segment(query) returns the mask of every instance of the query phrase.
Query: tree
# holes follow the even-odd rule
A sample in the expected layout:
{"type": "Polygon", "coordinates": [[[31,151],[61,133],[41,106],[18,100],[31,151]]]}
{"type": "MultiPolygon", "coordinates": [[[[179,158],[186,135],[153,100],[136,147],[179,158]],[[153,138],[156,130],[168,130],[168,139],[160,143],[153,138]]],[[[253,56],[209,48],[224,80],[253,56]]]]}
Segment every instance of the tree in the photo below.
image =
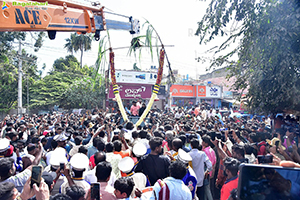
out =
{"type": "Polygon", "coordinates": [[[30,89],[31,96],[30,103],[31,108],[35,109],[36,108],[42,108],[49,109],[56,104],[60,105],[63,100],[63,94],[74,81],[83,77],[84,73],[81,72],[81,68],[79,67],[79,63],[75,57],[71,55],[69,55],[64,58],[60,58],[54,61],[53,68],[45,77],[41,79],[36,81],[30,89]]]}
{"type": "MultiPolygon", "coordinates": [[[[22,85],[26,85],[30,87],[34,80],[40,78],[40,76],[37,72],[37,67],[36,60],[37,62],[37,57],[31,54],[28,54],[23,48],[22,51],[21,57],[19,57],[18,52],[14,50],[13,45],[14,40],[18,40],[22,42],[25,41],[26,37],[31,36],[35,41],[33,48],[37,52],[42,45],[45,34],[42,32],[33,32],[29,33],[21,32],[0,32],[0,36],[1,40],[0,45],[0,111],[7,112],[11,109],[16,108],[17,104],[17,100],[18,94],[17,90],[18,88],[18,68],[19,62],[22,62],[22,74],[26,76],[26,81],[24,78],[22,85]]],[[[26,102],[26,95],[23,95],[23,102],[26,102]]],[[[26,92],[27,87],[23,87],[23,93],[26,92]]],[[[26,103],[22,105],[26,106],[26,103]]]]}
{"type": "Polygon", "coordinates": [[[65,48],[67,48],[67,51],[72,53],[71,54],[73,55],[73,51],[77,52],[79,49],[81,53],[80,61],[80,65],[82,68],[82,64],[83,52],[91,49],[92,37],[92,36],[88,34],[82,35],[84,34],[79,35],[76,33],[74,33],[70,35],[70,38],[67,38],[66,41],[67,42],[64,47],[65,48]]]}
{"type": "Polygon", "coordinates": [[[273,112],[271,113],[281,112],[285,110],[300,110],[300,104],[298,100],[300,96],[300,5],[299,1],[295,0],[274,1],[270,0],[255,1],[243,0],[234,0],[229,2],[226,0],[212,0],[203,18],[198,24],[198,28],[196,34],[200,36],[200,45],[213,40],[217,35],[228,36],[224,43],[220,45],[216,53],[221,52],[238,40],[239,42],[234,49],[225,55],[220,56],[213,62],[211,66],[219,66],[226,64],[230,72],[230,77],[235,76],[237,80],[234,85],[234,89],[248,90],[247,97],[250,103],[250,108],[255,111],[262,111],[266,113],[273,112]],[[234,24],[239,27],[235,31],[228,33],[227,27],[234,24]],[[237,61],[231,59],[236,52],[239,57],[237,61]]]}
{"type": "MultiPolygon", "coordinates": [[[[18,58],[18,52],[11,50],[9,53],[0,55],[0,111],[7,112],[11,109],[16,107],[17,103],[18,91],[17,92],[18,84],[18,67],[20,60],[16,58],[18,58]]],[[[23,48],[21,57],[22,59],[22,65],[23,71],[22,69],[23,77],[26,75],[26,79],[23,79],[22,84],[23,86],[27,85],[28,87],[32,84],[34,80],[40,77],[37,72],[37,67],[36,60],[37,62],[37,57],[27,53],[23,48]]],[[[23,87],[23,94],[27,92],[26,91],[27,87],[23,87]]],[[[23,102],[27,102],[26,99],[26,95],[23,96],[23,102]]],[[[24,103],[24,107],[27,105],[24,103]]]]}
{"type": "Polygon", "coordinates": [[[53,65],[53,69],[43,78],[35,82],[30,89],[31,96],[30,103],[31,109],[52,109],[54,105],[58,105],[63,108],[69,108],[82,107],[89,108],[93,105],[99,105],[104,96],[105,89],[103,89],[103,80],[102,76],[98,76],[95,81],[91,81],[95,73],[96,68],[92,67],[85,66],[81,68],[76,58],[71,55],[69,55],[64,58],[60,58],[56,60],[53,65]]]}
{"type": "Polygon", "coordinates": [[[64,48],[66,48],[68,53],[69,51],[71,54],[72,56],[73,54],[74,48],[74,44],[73,44],[75,36],[76,38],[76,33],[71,33],[70,36],[70,38],[65,39],[66,41],[66,45],[65,43],[64,48]]]}
{"type": "Polygon", "coordinates": [[[102,76],[98,76],[96,82],[90,77],[84,77],[83,79],[77,80],[67,89],[63,95],[65,100],[64,103],[65,101],[64,107],[69,108],[80,108],[84,107],[85,108],[90,109],[96,106],[100,107],[103,99],[104,99],[105,95],[105,88],[103,83],[104,82],[100,80],[103,79],[102,76]]]}

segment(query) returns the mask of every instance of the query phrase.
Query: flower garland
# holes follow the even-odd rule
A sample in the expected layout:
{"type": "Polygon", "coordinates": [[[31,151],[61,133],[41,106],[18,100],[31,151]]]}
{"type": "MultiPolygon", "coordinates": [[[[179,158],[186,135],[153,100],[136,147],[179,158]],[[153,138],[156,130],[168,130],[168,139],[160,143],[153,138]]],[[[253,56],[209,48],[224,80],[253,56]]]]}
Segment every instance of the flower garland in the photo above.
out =
{"type": "Polygon", "coordinates": [[[119,92],[119,90],[118,86],[116,82],[115,70],[114,63],[114,51],[113,53],[111,48],[110,51],[110,55],[109,53],[110,63],[110,68],[112,84],[113,88],[113,92],[114,94],[119,108],[124,121],[128,121],[128,117],[127,116],[122,102],[121,99],[119,92]]]}
{"type": "MultiPolygon", "coordinates": [[[[158,68],[156,83],[153,88],[151,97],[147,106],[142,115],[135,125],[138,126],[141,124],[149,112],[157,96],[161,82],[163,74],[163,68],[165,55],[165,51],[163,47],[162,48],[160,51],[159,68],[159,70],[158,68]]],[[[124,121],[128,121],[128,118],[126,113],[119,93],[119,89],[117,84],[116,81],[115,71],[114,62],[114,54],[110,48],[110,63],[111,79],[113,88],[113,92],[114,94],[118,105],[122,116],[124,121]]]]}

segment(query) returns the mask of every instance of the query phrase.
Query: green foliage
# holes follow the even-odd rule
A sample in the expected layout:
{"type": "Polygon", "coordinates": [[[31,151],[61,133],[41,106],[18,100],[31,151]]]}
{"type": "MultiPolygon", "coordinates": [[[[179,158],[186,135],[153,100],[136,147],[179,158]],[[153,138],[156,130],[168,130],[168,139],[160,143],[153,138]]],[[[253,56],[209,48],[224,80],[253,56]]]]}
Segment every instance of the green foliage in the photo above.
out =
{"type": "Polygon", "coordinates": [[[3,55],[1,57],[6,59],[1,59],[0,62],[0,111],[2,112],[6,112],[11,109],[17,100],[17,90],[16,90],[18,82],[18,73],[17,68],[9,63],[8,58],[3,55]]]}
{"type": "Polygon", "coordinates": [[[40,80],[36,81],[30,89],[31,96],[30,103],[31,108],[35,109],[39,108],[48,109],[52,109],[53,105],[58,105],[63,108],[75,108],[82,107],[89,108],[93,105],[97,105],[102,101],[100,101],[104,96],[104,89],[99,86],[104,85],[101,82],[102,76],[98,76],[95,82],[91,81],[92,77],[95,73],[95,69],[92,67],[90,68],[85,65],[82,69],[79,64],[79,63],[75,57],[71,55],[69,55],[64,58],[59,58],[54,62],[52,71],[50,73],[40,80]]]}
{"type": "Polygon", "coordinates": [[[234,42],[238,40],[237,47],[230,52],[218,57],[212,64],[212,67],[219,66],[226,64],[231,73],[230,77],[235,76],[237,80],[234,85],[234,89],[241,90],[248,90],[249,105],[251,110],[266,112],[281,112],[285,110],[300,110],[300,104],[298,100],[300,96],[300,18],[300,6],[299,1],[295,0],[274,1],[270,0],[257,1],[241,0],[234,0],[229,2],[226,0],[212,0],[205,15],[198,24],[198,28],[196,34],[200,36],[200,44],[208,42],[212,40],[217,36],[227,35],[228,31],[228,26],[235,24],[240,27],[231,32],[223,44],[220,45],[216,53],[226,49],[234,42]],[[231,59],[234,53],[238,53],[238,62],[231,59]]]}
{"type": "MultiPolygon", "coordinates": [[[[17,90],[18,86],[18,69],[19,61],[17,52],[11,49],[10,53],[2,53],[0,56],[0,112],[7,112],[11,109],[16,107],[18,94],[17,90]]],[[[36,66],[37,57],[27,53],[23,48],[21,59],[22,57],[23,81],[22,79],[23,90],[24,94],[27,88],[24,86],[26,85],[30,86],[33,83],[34,79],[38,79],[39,77],[37,74],[37,64],[36,66]],[[28,76],[28,81],[27,79],[28,76]]],[[[26,97],[27,96],[23,95],[23,102],[26,102],[26,97]]],[[[24,108],[28,105],[24,104],[24,108]]]]}
{"type": "Polygon", "coordinates": [[[92,37],[92,35],[90,34],[83,34],[79,35],[76,33],[72,33],[70,36],[70,38],[66,39],[66,43],[67,42],[64,46],[64,48],[66,48],[69,53],[70,51],[73,56],[73,51],[75,52],[79,51],[81,52],[80,63],[81,68],[82,66],[83,51],[87,51],[91,49],[92,37]]]}
{"type": "Polygon", "coordinates": [[[103,84],[101,85],[102,81],[100,76],[99,75],[95,83],[92,78],[88,77],[85,77],[82,79],[74,81],[72,85],[67,89],[63,95],[65,103],[64,106],[66,108],[76,108],[83,107],[89,109],[93,108],[96,106],[100,106],[104,98],[104,94],[105,88],[103,84]]]}

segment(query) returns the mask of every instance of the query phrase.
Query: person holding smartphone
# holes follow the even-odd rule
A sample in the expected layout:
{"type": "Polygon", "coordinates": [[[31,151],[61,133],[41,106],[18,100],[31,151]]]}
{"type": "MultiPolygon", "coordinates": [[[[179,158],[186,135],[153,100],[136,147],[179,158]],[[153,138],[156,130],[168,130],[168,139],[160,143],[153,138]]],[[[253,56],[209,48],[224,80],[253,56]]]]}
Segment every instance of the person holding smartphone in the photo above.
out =
{"type": "Polygon", "coordinates": [[[66,176],[67,180],[65,180],[62,184],[60,188],[61,193],[66,194],[66,188],[71,185],[73,185],[69,183],[74,183],[75,185],[83,187],[87,194],[90,188],[90,184],[85,180],[84,179],[83,172],[87,169],[88,169],[89,160],[87,156],[81,153],[77,153],[72,157],[70,161],[70,165],[72,166],[72,177],[70,174],[68,168],[67,171],[65,166],[64,175],[66,176]]]}
{"type": "Polygon", "coordinates": [[[238,187],[238,172],[240,163],[237,159],[229,157],[227,157],[224,161],[225,170],[224,173],[225,177],[226,175],[226,180],[224,185],[222,186],[221,191],[221,196],[220,200],[227,200],[230,195],[230,192],[238,187]]]}
{"type": "MultiPolygon", "coordinates": [[[[110,163],[106,161],[102,161],[97,164],[96,169],[97,184],[100,184],[99,192],[99,195],[101,192],[102,196],[102,199],[109,200],[115,200],[117,199],[114,194],[114,188],[107,182],[109,181],[112,170],[112,167],[110,163]]],[[[95,195],[91,195],[94,197],[96,196],[95,193],[97,193],[98,195],[98,192],[94,191],[90,191],[95,195]]],[[[97,187],[92,187],[95,188],[96,191],[97,187]]]]}

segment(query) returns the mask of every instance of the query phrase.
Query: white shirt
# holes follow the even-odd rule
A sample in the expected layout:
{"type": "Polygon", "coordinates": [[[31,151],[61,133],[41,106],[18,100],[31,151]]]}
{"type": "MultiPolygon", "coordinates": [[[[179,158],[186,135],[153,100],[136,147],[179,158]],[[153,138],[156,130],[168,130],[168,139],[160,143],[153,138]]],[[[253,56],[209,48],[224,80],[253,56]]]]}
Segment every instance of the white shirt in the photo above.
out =
{"type": "Polygon", "coordinates": [[[202,120],[206,120],[207,116],[207,114],[206,110],[202,110],[201,112],[201,116],[202,120]]]}
{"type": "MultiPolygon", "coordinates": [[[[85,180],[91,184],[93,183],[97,183],[97,178],[95,174],[96,172],[96,166],[95,168],[89,171],[85,172],[83,176],[84,177],[84,181],[85,180]]],[[[108,185],[112,186],[113,187],[114,187],[114,183],[116,180],[116,176],[112,171],[110,177],[110,178],[108,182],[108,185]]]]}
{"type": "MultiPolygon", "coordinates": [[[[192,195],[189,189],[184,183],[181,179],[176,179],[172,177],[168,177],[162,180],[167,184],[167,185],[170,191],[170,198],[168,199],[175,200],[192,200],[192,195]]],[[[150,200],[159,199],[159,192],[161,189],[161,188],[158,182],[156,182],[153,187],[153,192],[154,190],[155,191],[155,195],[154,197],[154,192],[152,194],[150,198],[150,200]],[[156,196],[156,199],[155,197],[156,196]]]]}
{"type": "Polygon", "coordinates": [[[117,154],[112,153],[114,152],[108,152],[110,153],[106,153],[106,161],[110,163],[111,163],[112,168],[112,172],[116,175],[116,178],[120,178],[121,176],[120,169],[119,171],[118,165],[119,161],[123,159],[122,158],[121,155],[117,154]]]}
{"type": "Polygon", "coordinates": [[[192,149],[189,153],[192,158],[192,167],[196,175],[197,181],[197,187],[199,187],[203,186],[204,174],[204,164],[206,164],[207,170],[208,171],[212,171],[212,164],[207,155],[202,151],[197,150],[199,149],[192,149]]]}
{"type": "Polygon", "coordinates": [[[181,118],[183,114],[181,111],[181,113],[177,112],[175,115],[175,118],[181,118]]]}
{"type": "Polygon", "coordinates": [[[147,180],[146,176],[142,173],[138,172],[139,173],[135,173],[131,176],[130,176],[133,180],[135,184],[133,190],[131,194],[131,197],[134,197],[132,198],[136,197],[135,193],[135,189],[137,188],[141,190],[145,188],[146,186],[147,180]]]}
{"type": "Polygon", "coordinates": [[[27,180],[30,178],[31,174],[31,170],[27,168],[28,169],[26,169],[22,172],[14,176],[12,176],[7,179],[1,182],[10,182],[14,183],[16,188],[17,188],[19,192],[22,192],[24,186],[27,180]]]}
{"type": "Polygon", "coordinates": [[[46,155],[46,164],[49,165],[50,165],[50,162],[51,156],[53,152],[54,151],[49,151],[46,155]]]}

